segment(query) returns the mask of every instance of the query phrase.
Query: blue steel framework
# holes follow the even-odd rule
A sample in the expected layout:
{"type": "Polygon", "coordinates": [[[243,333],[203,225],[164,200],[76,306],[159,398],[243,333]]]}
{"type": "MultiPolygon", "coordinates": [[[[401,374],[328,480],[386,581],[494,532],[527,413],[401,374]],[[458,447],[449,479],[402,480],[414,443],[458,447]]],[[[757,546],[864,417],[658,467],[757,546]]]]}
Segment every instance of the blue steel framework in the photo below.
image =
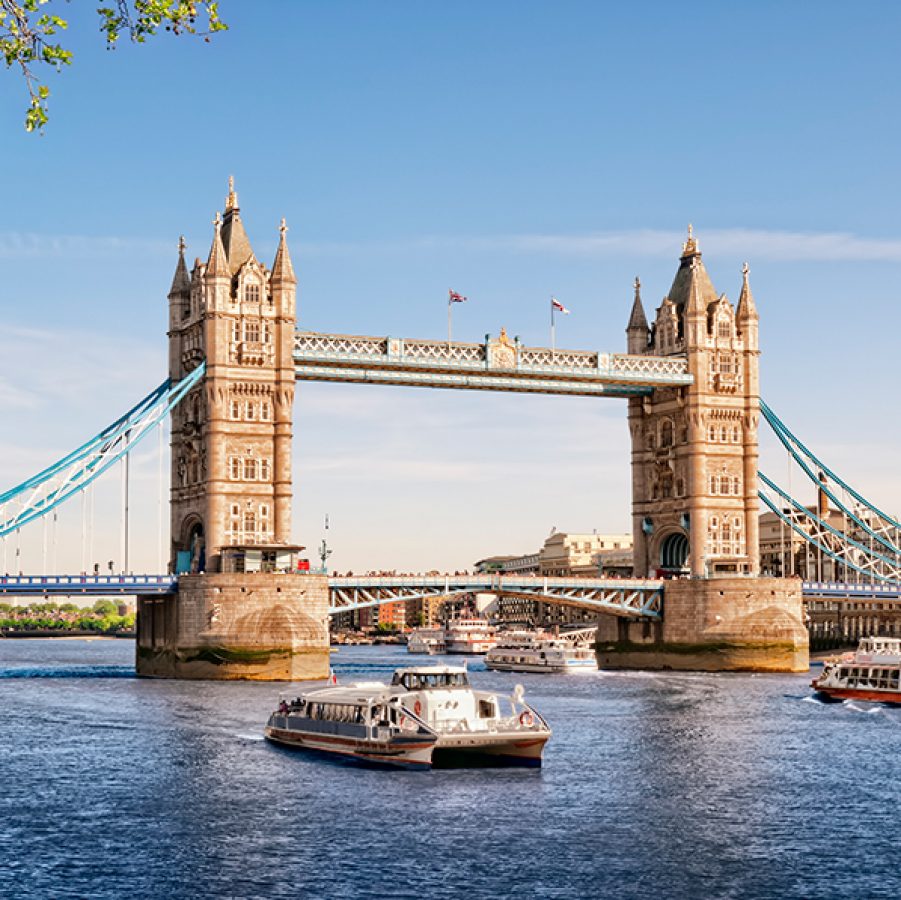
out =
{"type": "MultiPolygon", "coordinates": [[[[650,394],[655,388],[691,384],[684,356],[659,357],[524,347],[504,335],[480,344],[299,332],[295,335],[294,358],[297,380],[395,384],[463,389],[621,397],[650,394]]],[[[759,472],[761,501],[795,532],[821,552],[868,579],[890,584],[901,581],[901,524],[870,503],[814,456],[761,400],[761,412],[800,469],[836,504],[856,530],[856,536],[837,530],[790,496],[764,474],[759,472]]],[[[166,381],[132,409],[85,444],[30,479],[0,495],[0,538],[49,512],[86,487],[123,456],[172,410],[205,373],[203,362],[177,385],[166,381]]],[[[662,588],[659,582],[637,582],[631,594],[626,583],[585,580],[526,579],[517,584],[504,582],[502,592],[633,616],[660,616],[662,588]]],[[[493,589],[482,580],[444,584],[417,577],[407,584],[333,580],[333,612],[428,596],[445,596],[493,589]]],[[[0,584],[0,593],[129,593],[169,589],[155,576],[140,586],[104,578],[34,576],[35,580],[6,578],[0,584]]]]}
{"type": "Polygon", "coordinates": [[[171,411],[204,374],[205,364],[201,364],[188,376],[174,385],[168,379],[125,414],[77,449],[29,479],[0,495],[0,537],[5,536],[31,521],[47,514],[71,497],[84,489],[125,455],[157,425],[164,421],[171,411]]]}

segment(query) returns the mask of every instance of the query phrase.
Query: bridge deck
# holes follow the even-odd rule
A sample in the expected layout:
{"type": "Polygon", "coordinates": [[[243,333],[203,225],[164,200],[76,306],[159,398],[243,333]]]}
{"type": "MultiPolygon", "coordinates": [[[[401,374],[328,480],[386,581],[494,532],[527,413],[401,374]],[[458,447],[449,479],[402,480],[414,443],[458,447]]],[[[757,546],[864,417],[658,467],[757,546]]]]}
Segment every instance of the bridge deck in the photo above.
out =
{"type": "Polygon", "coordinates": [[[504,337],[480,343],[472,343],[299,332],[295,336],[294,360],[297,380],[336,381],[534,393],[624,397],[649,394],[657,387],[692,384],[693,379],[687,369],[687,360],[682,357],[662,357],[525,347],[504,337]]]}

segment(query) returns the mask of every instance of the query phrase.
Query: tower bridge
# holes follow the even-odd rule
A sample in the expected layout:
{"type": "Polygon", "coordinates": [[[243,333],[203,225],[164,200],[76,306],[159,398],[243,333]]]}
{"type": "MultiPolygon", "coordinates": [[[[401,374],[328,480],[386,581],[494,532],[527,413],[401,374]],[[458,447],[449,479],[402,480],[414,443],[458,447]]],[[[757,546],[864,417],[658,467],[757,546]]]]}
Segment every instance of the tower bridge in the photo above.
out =
{"type": "MultiPolygon", "coordinates": [[[[326,624],[330,611],[431,591],[475,590],[473,584],[379,584],[289,573],[293,559],[291,454],[295,384],[302,380],[620,398],[627,401],[631,451],[634,566],[637,586],[542,581],[495,587],[561,603],[576,603],[601,611],[600,640],[616,654],[608,663],[647,667],[805,669],[807,660],[799,581],[761,577],[758,527],[759,317],[745,265],[736,305],[714,290],[692,230],[682,247],[673,284],[649,322],[636,278],[624,353],[525,346],[504,331],[479,343],[316,333],[297,328],[297,283],[283,219],[271,269],[256,257],[244,227],[232,181],[222,215],[217,213],[209,253],[188,267],[182,240],[169,296],[169,379],[160,399],[179,389],[177,402],[155,401],[152,414],[171,410],[170,569],[176,577],[174,593],[152,590],[138,599],[138,670],[140,674],[176,677],[314,678],[328,672],[326,624]],[[659,574],[686,575],[661,584],[659,574]]],[[[0,534],[7,533],[26,515],[46,513],[60,497],[59,483],[86,484],[106,463],[128,451],[131,421],[122,440],[96,440],[89,458],[77,454],[0,497],[0,534]],[[74,459],[83,473],[73,482],[69,474],[74,459]]],[[[877,539],[878,558],[863,558],[867,542],[858,540],[845,568],[888,577],[884,532],[899,523],[874,524],[873,514],[859,520],[877,539]]],[[[800,511],[773,503],[790,527],[804,531],[834,557],[843,553],[832,533],[802,525],[800,511]]],[[[801,456],[793,437],[780,424],[779,438],[801,456]]]]}

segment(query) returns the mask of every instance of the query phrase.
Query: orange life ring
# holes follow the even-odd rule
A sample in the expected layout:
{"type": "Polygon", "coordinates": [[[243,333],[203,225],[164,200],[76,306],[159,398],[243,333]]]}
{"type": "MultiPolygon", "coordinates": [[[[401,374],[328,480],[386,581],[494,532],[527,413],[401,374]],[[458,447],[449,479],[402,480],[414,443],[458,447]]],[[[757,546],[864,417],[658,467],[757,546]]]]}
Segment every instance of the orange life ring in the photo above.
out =
{"type": "Polygon", "coordinates": [[[414,704],[414,712],[417,716],[421,715],[422,707],[421,701],[417,699],[414,704]]]}
{"type": "Polygon", "coordinates": [[[526,727],[532,727],[534,724],[534,718],[532,714],[529,710],[525,710],[520,714],[519,719],[520,724],[526,727]]]}

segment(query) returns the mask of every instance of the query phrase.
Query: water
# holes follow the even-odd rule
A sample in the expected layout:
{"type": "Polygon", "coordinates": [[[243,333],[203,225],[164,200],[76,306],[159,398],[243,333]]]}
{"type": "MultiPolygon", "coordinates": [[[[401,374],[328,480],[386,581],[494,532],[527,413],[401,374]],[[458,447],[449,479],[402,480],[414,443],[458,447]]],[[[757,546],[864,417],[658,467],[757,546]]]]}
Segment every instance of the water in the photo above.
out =
{"type": "MultiPolygon", "coordinates": [[[[488,673],[480,660],[470,664],[475,682],[507,690],[520,680],[528,698],[555,728],[541,770],[376,771],[279,749],[262,741],[262,726],[281,689],[273,684],[165,682],[133,678],[131,641],[5,641],[0,641],[0,895],[4,898],[133,897],[500,898],[504,897],[871,898],[901,896],[900,710],[864,704],[825,705],[811,700],[806,676],[612,673],[566,677],[488,673]]],[[[339,677],[380,678],[410,659],[400,648],[344,648],[332,659],[339,677]]]]}

